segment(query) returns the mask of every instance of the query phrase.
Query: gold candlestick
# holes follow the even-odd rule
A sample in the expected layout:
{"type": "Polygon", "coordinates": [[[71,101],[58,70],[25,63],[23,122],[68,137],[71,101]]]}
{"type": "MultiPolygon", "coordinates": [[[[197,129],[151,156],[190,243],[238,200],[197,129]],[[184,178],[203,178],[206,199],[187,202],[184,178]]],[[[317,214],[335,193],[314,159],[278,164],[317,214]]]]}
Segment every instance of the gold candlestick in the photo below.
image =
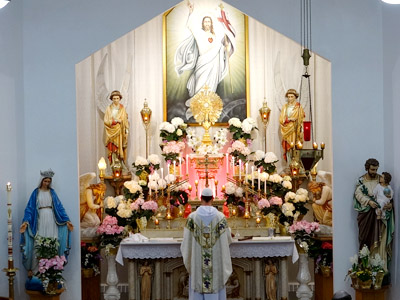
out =
{"type": "Polygon", "coordinates": [[[198,200],[198,180],[195,180],[196,194],[195,200],[198,200]]]}
{"type": "Polygon", "coordinates": [[[215,186],[215,200],[218,200],[218,180],[216,179],[214,180],[215,186]]]}

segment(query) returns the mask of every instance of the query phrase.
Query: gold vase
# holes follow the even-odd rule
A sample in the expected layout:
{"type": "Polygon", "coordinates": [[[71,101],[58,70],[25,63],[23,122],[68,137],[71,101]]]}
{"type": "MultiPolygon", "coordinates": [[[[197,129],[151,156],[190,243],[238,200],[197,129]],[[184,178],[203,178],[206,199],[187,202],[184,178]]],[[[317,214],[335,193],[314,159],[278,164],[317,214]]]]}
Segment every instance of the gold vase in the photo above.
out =
{"type": "Polygon", "coordinates": [[[58,286],[58,282],[56,281],[51,281],[53,282],[49,282],[45,290],[45,293],[51,295],[57,294],[58,286]]]}
{"type": "Polygon", "coordinates": [[[139,232],[143,232],[147,226],[147,221],[146,217],[143,217],[136,219],[136,221],[139,232]]]}
{"type": "Polygon", "coordinates": [[[355,272],[353,272],[349,271],[348,275],[350,276],[352,283],[352,285],[354,289],[358,289],[359,288],[359,284],[357,276],[355,272]]]}
{"type": "Polygon", "coordinates": [[[287,227],[279,223],[278,222],[279,231],[281,236],[288,236],[290,235],[288,231],[287,227]]]}
{"type": "Polygon", "coordinates": [[[320,265],[321,272],[323,277],[329,277],[331,273],[331,269],[330,266],[320,265]]]}
{"type": "Polygon", "coordinates": [[[380,289],[381,289],[383,280],[385,273],[381,270],[377,272],[375,279],[374,288],[375,290],[380,289]]]}
{"type": "Polygon", "coordinates": [[[94,272],[93,268],[82,268],[82,274],[84,278],[90,278],[94,277],[94,272]]]}
{"type": "Polygon", "coordinates": [[[359,283],[359,287],[362,289],[370,289],[372,284],[372,279],[371,279],[364,281],[363,281],[359,279],[358,281],[359,283]]]}
{"type": "Polygon", "coordinates": [[[118,247],[111,247],[109,248],[108,249],[108,253],[106,254],[111,255],[112,255],[116,256],[118,252],[118,247]]]}

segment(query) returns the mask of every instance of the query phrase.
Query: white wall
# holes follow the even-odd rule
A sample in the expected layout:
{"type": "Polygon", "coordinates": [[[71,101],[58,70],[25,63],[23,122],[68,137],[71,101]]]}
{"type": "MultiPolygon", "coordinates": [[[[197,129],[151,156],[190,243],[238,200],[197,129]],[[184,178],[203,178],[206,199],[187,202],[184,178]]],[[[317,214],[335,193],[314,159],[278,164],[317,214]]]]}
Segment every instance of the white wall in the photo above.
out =
{"type": "MultiPolygon", "coordinates": [[[[23,112],[22,41],[22,3],[16,0],[14,5],[8,5],[0,11],[0,126],[0,214],[0,270],[8,267],[7,258],[7,200],[6,183],[11,182],[13,190],[12,189],[13,233],[14,238],[13,245],[15,251],[13,255],[15,266],[20,267],[19,242],[19,232],[20,218],[19,213],[23,208],[19,201],[24,192],[24,167],[25,163],[24,158],[24,144],[23,131],[24,123],[23,112]]],[[[3,271],[0,275],[0,296],[8,296],[8,280],[3,271]]],[[[17,276],[15,284],[19,284],[22,278],[17,276]]]]}
{"type": "MultiPolygon", "coordinates": [[[[21,63],[16,53],[20,50],[20,28],[23,23],[24,103],[18,101],[23,94],[20,85],[13,88],[15,95],[1,100],[3,107],[6,100],[15,100],[13,114],[7,114],[2,121],[12,125],[2,140],[9,140],[9,158],[1,157],[1,174],[18,175],[19,197],[18,213],[21,218],[28,195],[37,183],[39,169],[51,167],[56,171],[55,186],[74,224],[78,225],[78,191],[75,106],[75,64],[95,51],[165,10],[177,2],[169,0],[120,0],[111,2],[104,0],[41,0],[23,2],[23,17],[19,17],[21,1],[12,1],[0,14],[0,38],[6,40],[6,62],[1,61],[0,66],[8,77],[12,77],[15,71],[19,83],[21,63]],[[25,135],[25,150],[21,152],[22,143],[25,135]],[[15,117],[17,109],[25,113],[15,117]],[[15,45],[15,51],[11,52],[9,45],[15,45]]],[[[332,105],[334,172],[334,220],[335,224],[334,247],[335,270],[334,279],[334,290],[344,289],[351,291],[349,283],[342,281],[349,265],[348,259],[357,249],[357,234],[356,215],[352,207],[352,195],[356,178],[363,173],[363,162],[370,157],[375,157],[386,167],[384,149],[385,149],[383,108],[382,27],[382,16],[380,0],[362,0],[344,1],[321,0],[313,2],[313,50],[332,61],[332,105]]],[[[229,0],[230,4],[294,40],[299,41],[299,0],[276,1],[272,0],[255,0],[249,1],[229,0]]],[[[65,273],[70,289],[62,295],[63,299],[79,299],[79,238],[77,232],[73,236],[73,246],[70,263],[65,273]]],[[[21,282],[26,276],[20,271],[18,279],[22,292],[21,282]]],[[[393,129],[394,143],[399,150],[399,142],[393,129]]],[[[0,226],[0,237],[4,235],[5,226],[0,226]]],[[[10,91],[10,85],[0,91],[10,91]]],[[[0,189],[0,198],[6,193],[0,189]]]]}
{"type": "MultiPolygon", "coordinates": [[[[400,149],[400,136],[398,132],[400,125],[400,121],[398,117],[400,110],[400,103],[399,99],[400,91],[400,37],[398,33],[398,28],[400,28],[400,5],[395,5],[383,4],[382,16],[383,24],[383,75],[384,117],[385,159],[385,164],[382,169],[391,173],[393,177],[392,184],[395,194],[394,202],[395,204],[395,215],[398,216],[400,209],[398,202],[400,191],[400,186],[399,182],[400,174],[400,160],[398,156],[400,149]]],[[[393,253],[397,253],[393,256],[392,263],[392,279],[393,283],[390,291],[391,299],[395,299],[395,295],[400,295],[400,267],[400,258],[399,253],[400,242],[398,238],[397,239],[400,226],[397,218],[393,253]]]]}

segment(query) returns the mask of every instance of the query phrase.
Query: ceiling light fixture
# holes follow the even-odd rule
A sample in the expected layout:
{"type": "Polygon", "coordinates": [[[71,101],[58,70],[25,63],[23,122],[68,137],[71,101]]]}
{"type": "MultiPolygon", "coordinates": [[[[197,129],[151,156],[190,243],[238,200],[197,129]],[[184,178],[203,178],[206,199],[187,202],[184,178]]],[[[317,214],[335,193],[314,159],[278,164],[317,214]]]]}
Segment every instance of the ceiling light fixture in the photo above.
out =
{"type": "Polygon", "coordinates": [[[0,9],[6,6],[11,0],[0,0],[0,9]]]}

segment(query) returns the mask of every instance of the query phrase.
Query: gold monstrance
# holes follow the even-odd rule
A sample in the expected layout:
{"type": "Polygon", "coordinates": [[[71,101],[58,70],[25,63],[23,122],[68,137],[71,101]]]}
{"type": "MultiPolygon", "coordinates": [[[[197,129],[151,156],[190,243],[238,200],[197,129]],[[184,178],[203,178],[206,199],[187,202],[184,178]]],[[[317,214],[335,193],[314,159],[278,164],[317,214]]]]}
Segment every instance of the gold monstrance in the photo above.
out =
{"type": "Polygon", "coordinates": [[[205,130],[205,134],[203,135],[202,144],[212,145],[212,141],[209,133],[209,129],[219,118],[221,114],[223,107],[223,103],[220,97],[214,92],[210,91],[208,86],[204,86],[202,90],[192,98],[190,105],[191,110],[195,119],[199,123],[203,126],[205,130]]]}

